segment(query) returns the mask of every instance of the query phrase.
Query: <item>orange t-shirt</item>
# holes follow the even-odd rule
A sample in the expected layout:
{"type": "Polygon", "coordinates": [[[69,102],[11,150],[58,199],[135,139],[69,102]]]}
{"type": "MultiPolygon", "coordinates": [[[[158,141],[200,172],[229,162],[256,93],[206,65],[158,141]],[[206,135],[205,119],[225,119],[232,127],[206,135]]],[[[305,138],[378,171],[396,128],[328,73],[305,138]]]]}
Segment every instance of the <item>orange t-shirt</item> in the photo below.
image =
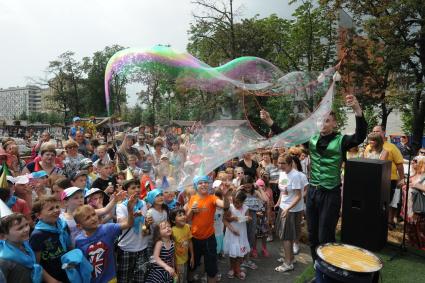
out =
{"type": "Polygon", "coordinates": [[[217,196],[213,195],[208,195],[202,198],[197,194],[190,198],[188,205],[189,208],[192,208],[193,204],[197,201],[197,206],[201,211],[193,214],[192,221],[192,236],[197,239],[203,240],[208,238],[214,234],[214,218],[216,207],[217,196]]]}

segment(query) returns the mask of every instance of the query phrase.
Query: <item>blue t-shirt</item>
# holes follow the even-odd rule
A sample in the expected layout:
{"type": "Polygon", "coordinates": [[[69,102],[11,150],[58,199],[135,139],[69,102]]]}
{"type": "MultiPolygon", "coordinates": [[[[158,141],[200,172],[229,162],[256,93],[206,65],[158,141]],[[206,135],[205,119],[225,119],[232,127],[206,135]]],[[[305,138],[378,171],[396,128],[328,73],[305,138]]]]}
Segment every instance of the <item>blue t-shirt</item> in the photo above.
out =
{"type": "Polygon", "coordinates": [[[59,238],[59,234],[36,229],[32,232],[29,243],[31,247],[35,253],[40,252],[40,265],[53,277],[57,280],[63,282],[69,282],[66,273],[62,268],[61,260],[61,256],[68,252],[64,250],[60,242],[59,238]]]}
{"type": "Polygon", "coordinates": [[[76,248],[79,248],[92,265],[93,269],[91,283],[104,283],[110,281],[116,277],[114,250],[114,241],[121,233],[120,225],[115,223],[108,223],[100,225],[94,234],[88,237],[83,234],[78,235],[76,238],[76,248]]]}

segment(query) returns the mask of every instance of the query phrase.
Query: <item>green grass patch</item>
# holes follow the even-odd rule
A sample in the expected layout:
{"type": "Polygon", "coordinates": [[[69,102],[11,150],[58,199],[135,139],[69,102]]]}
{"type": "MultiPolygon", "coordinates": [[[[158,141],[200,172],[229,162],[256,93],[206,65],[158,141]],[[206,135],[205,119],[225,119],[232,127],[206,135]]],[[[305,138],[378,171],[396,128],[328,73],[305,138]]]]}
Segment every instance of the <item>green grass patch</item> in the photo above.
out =
{"type": "MultiPolygon", "coordinates": [[[[383,262],[384,266],[381,273],[382,278],[382,282],[389,283],[425,283],[425,252],[414,251],[405,252],[397,256],[390,262],[390,258],[398,253],[398,249],[393,247],[386,247],[381,251],[374,254],[380,257],[383,262]]],[[[311,264],[296,278],[295,283],[304,283],[310,281],[314,276],[314,270],[311,264]]]]}

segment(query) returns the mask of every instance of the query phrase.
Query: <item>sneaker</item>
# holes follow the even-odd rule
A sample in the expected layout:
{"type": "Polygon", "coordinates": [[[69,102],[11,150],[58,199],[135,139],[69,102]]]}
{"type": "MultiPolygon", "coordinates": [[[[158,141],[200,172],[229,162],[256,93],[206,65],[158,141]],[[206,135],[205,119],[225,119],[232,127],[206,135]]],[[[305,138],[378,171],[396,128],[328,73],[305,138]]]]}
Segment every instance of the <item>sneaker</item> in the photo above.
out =
{"type": "Polygon", "coordinates": [[[286,272],[294,270],[294,268],[293,264],[289,264],[283,263],[283,264],[275,268],[275,271],[280,272],[286,272]]]}
{"type": "Polygon", "coordinates": [[[258,268],[256,264],[250,260],[246,261],[245,261],[240,265],[243,267],[250,268],[248,269],[256,270],[258,268]]]}
{"type": "Polygon", "coordinates": [[[293,251],[294,255],[297,255],[299,253],[300,249],[298,244],[296,243],[294,243],[293,246],[293,251]]]}
{"type": "Polygon", "coordinates": [[[266,240],[268,242],[272,242],[273,240],[273,236],[271,235],[269,235],[266,240]]]}

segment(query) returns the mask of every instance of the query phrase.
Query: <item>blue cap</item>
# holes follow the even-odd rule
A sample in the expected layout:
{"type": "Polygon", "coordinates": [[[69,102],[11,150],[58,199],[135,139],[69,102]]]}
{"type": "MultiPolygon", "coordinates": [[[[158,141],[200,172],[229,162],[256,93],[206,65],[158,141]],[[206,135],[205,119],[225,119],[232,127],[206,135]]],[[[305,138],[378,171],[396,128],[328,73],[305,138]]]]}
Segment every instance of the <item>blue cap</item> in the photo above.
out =
{"type": "Polygon", "coordinates": [[[210,182],[210,178],[206,175],[202,176],[195,176],[193,180],[193,185],[196,190],[197,190],[199,182],[210,182]]]}
{"type": "Polygon", "coordinates": [[[154,190],[149,191],[145,199],[145,201],[152,205],[154,204],[155,200],[155,199],[158,195],[162,195],[163,194],[162,190],[158,189],[154,189],[154,190]]]}
{"type": "Polygon", "coordinates": [[[39,171],[31,173],[32,177],[35,179],[39,179],[44,177],[48,177],[48,173],[47,175],[46,171],[42,170],[40,171],[39,171]]]}

